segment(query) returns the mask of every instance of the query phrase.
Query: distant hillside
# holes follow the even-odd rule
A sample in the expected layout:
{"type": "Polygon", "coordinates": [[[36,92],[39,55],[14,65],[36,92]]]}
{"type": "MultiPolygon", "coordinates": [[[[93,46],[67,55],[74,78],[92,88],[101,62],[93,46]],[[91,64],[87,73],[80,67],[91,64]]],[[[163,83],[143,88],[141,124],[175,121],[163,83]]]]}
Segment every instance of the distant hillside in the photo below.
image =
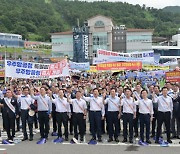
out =
{"type": "Polygon", "coordinates": [[[0,0],[0,32],[17,33],[22,34],[24,39],[40,41],[50,41],[50,37],[49,33],[56,32],[72,30],[70,29],[77,24],[77,19],[79,19],[81,26],[86,19],[87,19],[98,14],[104,15],[112,18],[115,25],[125,24],[129,28],[147,28],[154,29],[154,36],[160,36],[167,37],[175,34],[177,30],[180,26],[180,17],[172,13],[165,12],[161,9],[150,8],[142,7],[139,5],[132,5],[127,3],[117,2],[115,3],[102,1],[98,2],[90,2],[92,3],[78,1],[53,0],[0,0]]]}
{"type": "Polygon", "coordinates": [[[164,12],[179,13],[180,15],[180,6],[168,6],[164,8],[163,9],[164,12]]]}

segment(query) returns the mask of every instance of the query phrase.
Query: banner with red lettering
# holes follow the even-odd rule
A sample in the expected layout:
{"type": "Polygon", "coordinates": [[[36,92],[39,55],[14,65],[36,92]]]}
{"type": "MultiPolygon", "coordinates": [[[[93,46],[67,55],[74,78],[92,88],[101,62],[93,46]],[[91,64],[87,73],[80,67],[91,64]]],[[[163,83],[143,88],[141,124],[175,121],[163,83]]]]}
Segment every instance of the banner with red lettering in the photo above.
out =
{"type": "Polygon", "coordinates": [[[172,72],[167,72],[165,73],[166,81],[171,82],[180,82],[180,71],[170,71],[172,72]]]}
{"type": "Polygon", "coordinates": [[[112,63],[107,63],[97,64],[97,70],[101,71],[110,70],[138,70],[142,69],[142,62],[110,62],[112,63]]]}
{"type": "Polygon", "coordinates": [[[69,76],[69,64],[68,64],[66,59],[63,60],[57,63],[48,64],[40,63],[35,63],[22,61],[8,60],[5,61],[5,76],[8,77],[18,78],[33,79],[41,79],[50,78],[54,78],[62,76],[69,76]]]}

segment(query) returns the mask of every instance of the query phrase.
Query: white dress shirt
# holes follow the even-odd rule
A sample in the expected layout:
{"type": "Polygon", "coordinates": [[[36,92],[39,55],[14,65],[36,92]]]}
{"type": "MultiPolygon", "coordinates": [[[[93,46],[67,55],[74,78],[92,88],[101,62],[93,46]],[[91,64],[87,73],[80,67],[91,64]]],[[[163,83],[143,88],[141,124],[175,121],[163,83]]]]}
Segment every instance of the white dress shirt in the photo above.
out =
{"type": "Polygon", "coordinates": [[[105,114],[105,110],[103,102],[103,98],[101,97],[96,97],[96,99],[93,95],[93,97],[83,97],[83,99],[86,99],[84,100],[90,103],[90,111],[101,111],[103,117],[105,114]]]}
{"type": "Polygon", "coordinates": [[[173,108],[173,105],[172,98],[169,96],[164,97],[163,95],[161,96],[159,96],[157,101],[158,105],[158,111],[164,112],[168,112],[168,111],[172,112],[173,108]]]}
{"type": "Polygon", "coordinates": [[[52,109],[52,101],[51,101],[49,96],[45,95],[44,97],[41,95],[33,96],[35,95],[31,96],[33,99],[37,100],[37,110],[40,111],[50,111],[51,113],[52,109]]]}
{"type": "Polygon", "coordinates": [[[73,112],[78,113],[83,113],[84,115],[84,111],[87,110],[87,105],[85,101],[86,100],[81,99],[77,100],[79,99],[72,99],[71,102],[72,100],[73,112]]]}
{"type": "Polygon", "coordinates": [[[139,109],[139,113],[144,114],[149,114],[153,115],[154,113],[153,109],[153,105],[152,100],[148,99],[145,100],[143,99],[139,100],[138,101],[139,109]]]}
{"type": "Polygon", "coordinates": [[[27,110],[30,106],[30,105],[34,103],[34,101],[30,95],[24,96],[26,95],[22,95],[18,97],[18,101],[20,104],[20,108],[23,110],[27,110]]]}
{"type": "Polygon", "coordinates": [[[116,96],[114,97],[111,96],[105,99],[105,104],[108,104],[108,111],[112,111],[110,112],[115,111],[119,111],[120,105],[120,98],[116,96]]]}
{"type": "Polygon", "coordinates": [[[130,99],[125,98],[121,100],[121,106],[123,106],[123,113],[129,113],[134,114],[136,111],[136,106],[135,102],[134,102],[132,97],[128,98],[130,99]]]}
{"type": "Polygon", "coordinates": [[[51,101],[55,104],[56,108],[56,112],[61,112],[59,113],[65,112],[69,112],[70,113],[71,112],[70,108],[70,104],[67,102],[67,98],[63,97],[64,98],[58,98],[60,97],[54,99],[51,101]]]}

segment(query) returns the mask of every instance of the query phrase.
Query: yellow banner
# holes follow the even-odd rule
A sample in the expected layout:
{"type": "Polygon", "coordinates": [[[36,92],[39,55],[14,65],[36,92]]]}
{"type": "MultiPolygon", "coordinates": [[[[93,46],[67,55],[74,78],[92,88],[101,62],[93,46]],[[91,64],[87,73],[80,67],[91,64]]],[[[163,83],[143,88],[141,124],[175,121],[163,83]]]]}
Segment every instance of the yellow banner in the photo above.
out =
{"type": "Polygon", "coordinates": [[[143,69],[148,70],[169,70],[169,66],[161,66],[151,65],[143,64],[143,69]]]}
{"type": "Polygon", "coordinates": [[[97,69],[96,66],[90,66],[90,70],[89,70],[86,72],[93,73],[99,72],[98,71],[97,69]]]}

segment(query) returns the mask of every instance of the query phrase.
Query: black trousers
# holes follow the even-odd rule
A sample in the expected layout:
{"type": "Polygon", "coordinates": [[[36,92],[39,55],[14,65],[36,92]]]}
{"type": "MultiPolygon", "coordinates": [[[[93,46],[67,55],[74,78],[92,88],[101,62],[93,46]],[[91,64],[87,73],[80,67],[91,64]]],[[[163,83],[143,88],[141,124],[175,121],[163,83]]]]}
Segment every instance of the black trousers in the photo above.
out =
{"type": "Polygon", "coordinates": [[[133,138],[133,114],[129,113],[123,113],[123,135],[124,139],[127,139],[127,127],[129,123],[129,139],[132,140],[133,138]]]}
{"type": "Polygon", "coordinates": [[[150,137],[150,114],[141,114],[141,112],[139,116],[140,122],[140,138],[143,142],[144,140],[144,126],[146,126],[146,141],[148,141],[150,137]]]}
{"type": "Polygon", "coordinates": [[[165,123],[167,138],[167,140],[170,140],[170,124],[171,116],[171,112],[164,112],[158,111],[158,115],[157,120],[158,124],[157,128],[157,132],[156,139],[158,140],[160,136],[162,125],[164,123],[165,123]]]}
{"type": "Polygon", "coordinates": [[[48,138],[49,130],[49,118],[48,111],[38,111],[38,116],[40,128],[40,132],[41,138],[48,138]]]}
{"type": "Polygon", "coordinates": [[[28,137],[26,127],[27,122],[28,124],[29,129],[30,137],[33,137],[33,126],[34,116],[29,116],[28,111],[30,110],[21,110],[21,117],[22,123],[22,127],[24,138],[27,138],[28,137]]]}
{"type": "Polygon", "coordinates": [[[61,131],[62,124],[63,124],[65,131],[65,137],[68,138],[68,118],[69,118],[67,114],[67,112],[56,112],[56,118],[58,126],[58,137],[62,137],[62,129],[61,131]]]}
{"type": "Polygon", "coordinates": [[[78,132],[79,132],[81,140],[84,136],[85,132],[85,123],[84,114],[82,113],[73,113],[72,118],[73,118],[74,132],[74,136],[77,140],[78,138],[78,132]],[[78,129],[79,127],[79,131],[78,129]]]}
{"type": "Polygon", "coordinates": [[[153,117],[154,117],[152,121],[152,136],[155,136],[155,134],[157,127],[157,120],[158,112],[155,108],[154,111],[153,117]]]}
{"type": "Polygon", "coordinates": [[[108,111],[108,119],[109,133],[109,138],[112,138],[114,136],[115,139],[118,138],[119,134],[119,126],[120,128],[118,116],[119,112],[117,111],[118,112],[114,111],[115,112],[108,111]]]}
{"type": "Polygon", "coordinates": [[[15,137],[15,116],[13,117],[9,117],[9,116],[7,113],[5,116],[4,114],[3,120],[5,125],[5,129],[7,133],[8,139],[12,139],[11,140],[15,137]],[[10,131],[11,129],[12,131],[13,132],[10,131]]]}
{"type": "Polygon", "coordinates": [[[34,119],[34,126],[36,130],[38,127],[38,123],[37,112],[35,112],[34,119]]]}
{"type": "Polygon", "coordinates": [[[20,117],[16,118],[16,128],[19,132],[20,128],[20,121],[21,113],[20,115],[21,111],[19,114],[19,116],[20,117]]]}
{"type": "Polygon", "coordinates": [[[56,111],[52,111],[52,115],[53,127],[53,132],[56,132],[57,130],[57,122],[56,115],[56,111]]]}
{"type": "Polygon", "coordinates": [[[93,138],[96,139],[96,133],[99,140],[101,137],[101,122],[102,116],[101,111],[91,111],[89,112],[90,120],[90,128],[92,135],[93,138]]]}
{"type": "Polygon", "coordinates": [[[136,105],[137,110],[136,114],[136,118],[134,119],[133,120],[133,124],[135,135],[138,136],[139,120],[139,109],[136,105]]]}

